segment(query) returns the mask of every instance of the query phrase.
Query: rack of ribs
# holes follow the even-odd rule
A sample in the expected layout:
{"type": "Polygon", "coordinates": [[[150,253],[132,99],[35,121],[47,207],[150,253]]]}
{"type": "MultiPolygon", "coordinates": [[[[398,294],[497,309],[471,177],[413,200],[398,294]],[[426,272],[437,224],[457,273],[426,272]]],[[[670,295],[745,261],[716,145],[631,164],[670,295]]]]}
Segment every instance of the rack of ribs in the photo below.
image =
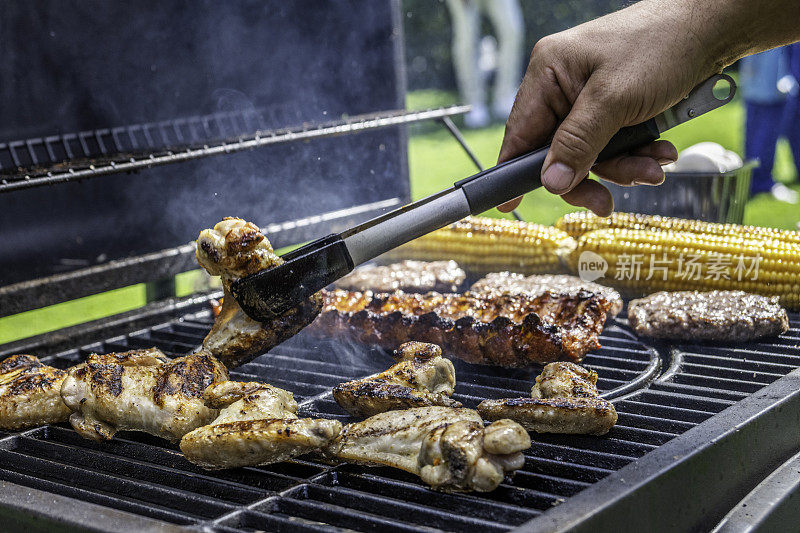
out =
{"type": "Polygon", "coordinates": [[[399,291],[386,294],[335,290],[323,291],[324,303],[322,312],[309,330],[318,335],[327,336],[342,334],[364,343],[390,349],[411,340],[437,344],[448,354],[469,362],[507,367],[524,367],[560,360],[580,361],[586,353],[599,347],[599,337],[611,304],[607,300],[592,292],[561,293],[546,291],[532,297],[522,294],[477,295],[469,294],[443,294],[432,292],[425,294],[410,294],[399,291]]]}

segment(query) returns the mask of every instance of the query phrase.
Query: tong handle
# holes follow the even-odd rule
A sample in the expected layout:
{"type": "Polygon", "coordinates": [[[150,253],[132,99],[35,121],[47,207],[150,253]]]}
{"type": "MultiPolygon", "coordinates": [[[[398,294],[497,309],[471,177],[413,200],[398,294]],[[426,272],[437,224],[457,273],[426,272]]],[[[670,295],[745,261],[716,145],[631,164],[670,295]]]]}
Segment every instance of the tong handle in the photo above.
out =
{"type": "MultiPolygon", "coordinates": [[[[541,170],[550,145],[541,148],[456,182],[454,186],[462,189],[468,201],[471,214],[476,215],[536,189],[541,186],[541,170]]],[[[647,144],[659,138],[660,133],[654,118],[633,126],[623,128],[616,133],[599,155],[597,161],[601,162],[647,144]]]]}

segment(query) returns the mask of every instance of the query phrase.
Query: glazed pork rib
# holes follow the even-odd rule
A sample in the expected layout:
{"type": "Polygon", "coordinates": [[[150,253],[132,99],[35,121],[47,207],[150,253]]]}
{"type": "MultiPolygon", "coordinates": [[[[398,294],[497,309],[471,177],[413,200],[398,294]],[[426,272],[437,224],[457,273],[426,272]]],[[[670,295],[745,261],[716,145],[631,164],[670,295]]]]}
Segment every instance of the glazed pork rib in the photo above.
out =
{"type": "Polygon", "coordinates": [[[500,420],[485,427],[479,413],[470,409],[433,406],[381,413],[360,422],[346,425],[341,433],[326,450],[328,455],[344,461],[374,466],[391,466],[420,476],[423,481],[435,489],[446,491],[492,491],[501,483],[506,473],[519,469],[524,463],[523,451],[531,446],[530,437],[521,426],[510,420],[500,420]]]}
{"type": "Polygon", "coordinates": [[[214,276],[220,276],[224,290],[224,297],[221,309],[209,333],[203,341],[203,347],[219,359],[230,369],[245,363],[260,355],[294,335],[314,320],[321,308],[322,302],[320,294],[316,294],[272,321],[265,323],[258,322],[247,316],[230,293],[230,285],[239,278],[282,264],[282,259],[275,254],[269,242],[256,225],[237,218],[227,217],[210,229],[203,230],[197,240],[196,257],[201,266],[214,276]]]}
{"type": "Polygon", "coordinates": [[[598,341],[610,304],[595,293],[580,291],[574,294],[544,292],[533,298],[523,295],[500,295],[442,294],[431,292],[423,295],[402,293],[376,294],[337,290],[323,293],[325,301],[322,313],[309,330],[323,336],[343,334],[362,342],[390,349],[411,340],[438,344],[447,353],[469,362],[507,367],[523,367],[564,359],[579,362],[586,353],[600,346],[598,341]]]}
{"type": "Polygon", "coordinates": [[[520,294],[535,297],[544,292],[550,291],[560,293],[576,294],[581,291],[593,292],[606,299],[610,305],[608,313],[612,317],[618,315],[623,307],[623,301],[621,295],[614,289],[597,283],[584,281],[575,276],[564,274],[537,274],[526,276],[517,273],[505,272],[494,272],[488,274],[473,284],[470,288],[470,293],[487,295],[504,294],[520,294]]]}
{"type": "Polygon", "coordinates": [[[118,353],[91,354],[85,362],[70,368],[60,390],[63,401],[73,411],[69,420],[75,430],[85,438],[101,441],[111,439],[118,430],[142,431],[175,442],[188,432],[212,421],[217,415],[217,410],[205,406],[202,396],[208,386],[228,379],[226,368],[210,354],[202,352],[171,360],[157,348],[118,353]]]}
{"type": "Polygon", "coordinates": [[[206,469],[217,469],[268,464],[285,460],[327,446],[340,432],[343,426],[337,420],[298,418],[296,412],[298,407],[291,392],[263,383],[227,381],[210,386],[204,393],[205,405],[214,409],[221,409],[219,416],[208,425],[196,429],[185,435],[181,441],[180,448],[188,460],[206,469]]]}
{"type": "Polygon", "coordinates": [[[46,424],[66,421],[70,415],[70,410],[62,401],[60,391],[66,372],[44,364],[36,357],[24,354],[10,356],[0,362],[0,429],[16,430],[46,424]]]}
{"type": "Polygon", "coordinates": [[[354,416],[368,417],[382,412],[415,407],[434,406],[461,407],[460,403],[450,398],[453,393],[455,385],[455,371],[452,363],[442,356],[441,348],[433,344],[412,341],[402,344],[395,353],[395,359],[399,361],[384,372],[338,385],[332,390],[333,396],[337,403],[354,416]]]}
{"type": "Polygon", "coordinates": [[[543,433],[556,433],[601,435],[607,433],[617,420],[617,414],[613,405],[607,400],[600,398],[596,385],[597,376],[595,372],[569,362],[559,362],[546,365],[541,374],[537,377],[529,398],[483,400],[477,408],[482,417],[488,420],[510,419],[519,423],[528,430],[543,433]]]}
{"type": "Polygon", "coordinates": [[[363,291],[370,290],[374,292],[390,292],[396,290],[402,290],[406,292],[426,292],[430,291],[445,292],[456,292],[464,281],[466,274],[455,261],[436,261],[430,262],[411,260],[406,260],[401,262],[383,266],[371,265],[362,266],[335,283],[336,288],[347,290],[363,291]]]}

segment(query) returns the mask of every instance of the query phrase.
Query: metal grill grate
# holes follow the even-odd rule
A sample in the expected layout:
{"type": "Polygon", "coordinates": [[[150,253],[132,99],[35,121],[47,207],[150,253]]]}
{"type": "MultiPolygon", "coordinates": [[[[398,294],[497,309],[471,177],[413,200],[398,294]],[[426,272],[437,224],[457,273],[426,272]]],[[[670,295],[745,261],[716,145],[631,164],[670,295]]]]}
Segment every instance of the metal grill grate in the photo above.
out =
{"type": "MultiPolygon", "coordinates": [[[[6,481],[177,524],[207,526],[220,531],[312,531],[336,529],[401,531],[450,530],[506,531],[531,519],[800,366],[800,315],[793,315],[791,331],[780,338],[742,346],[686,346],[651,348],[636,340],[622,320],[607,326],[602,336],[603,347],[583,361],[600,375],[599,386],[607,397],[615,397],[620,422],[606,437],[535,435],[523,469],[490,494],[448,494],[431,492],[414,476],[393,469],[324,464],[308,457],[274,465],[209,473],[186,462],[175,446],[144,434],[124,433],[108,444],[84,440],[66,426],[52,426],[0,436],[0,480],[6,481]]],[[[265,381],[294,392],[304,415],[348,419],[329,395],[332,385],[388,367],[392,359],[385,353],[323,340],[314,342],[301,335],[230,374],[232,379],[265,381]]],[[[109,352],[156,346],[173,356],[186,353],[198,345],[213,321],[201,303],[182,318],[50,356],[45,361],[63,368],[82,360],[89,352],[109,352]]],[[[455,398],[472,408],[483,398],[523,396],[529,394],[533,373],[472,366],[458,361],[455,398]]]]}
{"type": "Polygon", "coordinates": [[[360,115],[320,124],[304,124],[294,127],[265,130],[258,113],[220,113],[209,116],[100,130],[0,143],[0,193],[136,170],[212,156],[237,152],[274,144],[352,133],[446,117],[467,112],[470,106],[453,106],[444,108],[415,111],[396,110],[360,115]]]}

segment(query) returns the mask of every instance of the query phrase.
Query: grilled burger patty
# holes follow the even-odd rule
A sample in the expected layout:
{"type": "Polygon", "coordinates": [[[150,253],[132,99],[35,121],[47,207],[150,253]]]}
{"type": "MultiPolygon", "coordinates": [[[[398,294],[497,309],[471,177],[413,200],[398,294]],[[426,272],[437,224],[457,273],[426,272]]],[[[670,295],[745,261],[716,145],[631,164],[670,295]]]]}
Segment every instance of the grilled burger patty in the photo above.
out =
{"type": "Polygon", "coordinates": [[[389,292],[396,290],[402,290],[406,292],[426,292],[430,291],[447,292],[456,292],[467,276],[455,261],[436,261],[430,262],[410,260],[400,262],[385,266],[369,265],[360,267],[335,283],[336,288],[348,290],[360,291],[389,292]]]}
{"type": "Polygon", "coordinates": [[[684,291],[680,292],[658,292],[644,298],[631,301],[628,308],[628,316],[630,324],[638,335],[648,337],[681,340],[703,340],[740,342],[767,336],[774,336],[786,332],[789,326],[787,312],[778,304],[778,297],[767,297],[739,291],[684,291]]]}
{"type": "Polygon", "coordinates": [[[504,271],[491,273],[480,279],[470,287],[470,293],[477,294],[524,294],[530,296],[534,296],[547,291],[553,291],[561,293],[576,293],[582,290],[596,293],[607,300],[611,306],[609,312],[610,316],[616,316],[623,309],[623,301],[619,293],[612,288],[592,282],[586,282],[575,276],[563,274],[537,274],[526,276],[521,274],[504,271]]]}
{"type": "Polygon", "coordinates": [[[598,341],[610,304],[595,293],[583,291],[568,294],[545,292],[534,297],[523,295],[499,295],[443,294],[432,292],[425,294],[410,294],[399,291],[388,294],[376,294],[336,290],[323,293],[324,301],[323,311],[309,330],[321,335],[343,333],[364,343],[391,348],[412,340],[437,344],[448,354],[472,363],[488,364],[506,367],[523,367],[560,360],[580,361],[586,353],[599,347],[598,341]]]}

